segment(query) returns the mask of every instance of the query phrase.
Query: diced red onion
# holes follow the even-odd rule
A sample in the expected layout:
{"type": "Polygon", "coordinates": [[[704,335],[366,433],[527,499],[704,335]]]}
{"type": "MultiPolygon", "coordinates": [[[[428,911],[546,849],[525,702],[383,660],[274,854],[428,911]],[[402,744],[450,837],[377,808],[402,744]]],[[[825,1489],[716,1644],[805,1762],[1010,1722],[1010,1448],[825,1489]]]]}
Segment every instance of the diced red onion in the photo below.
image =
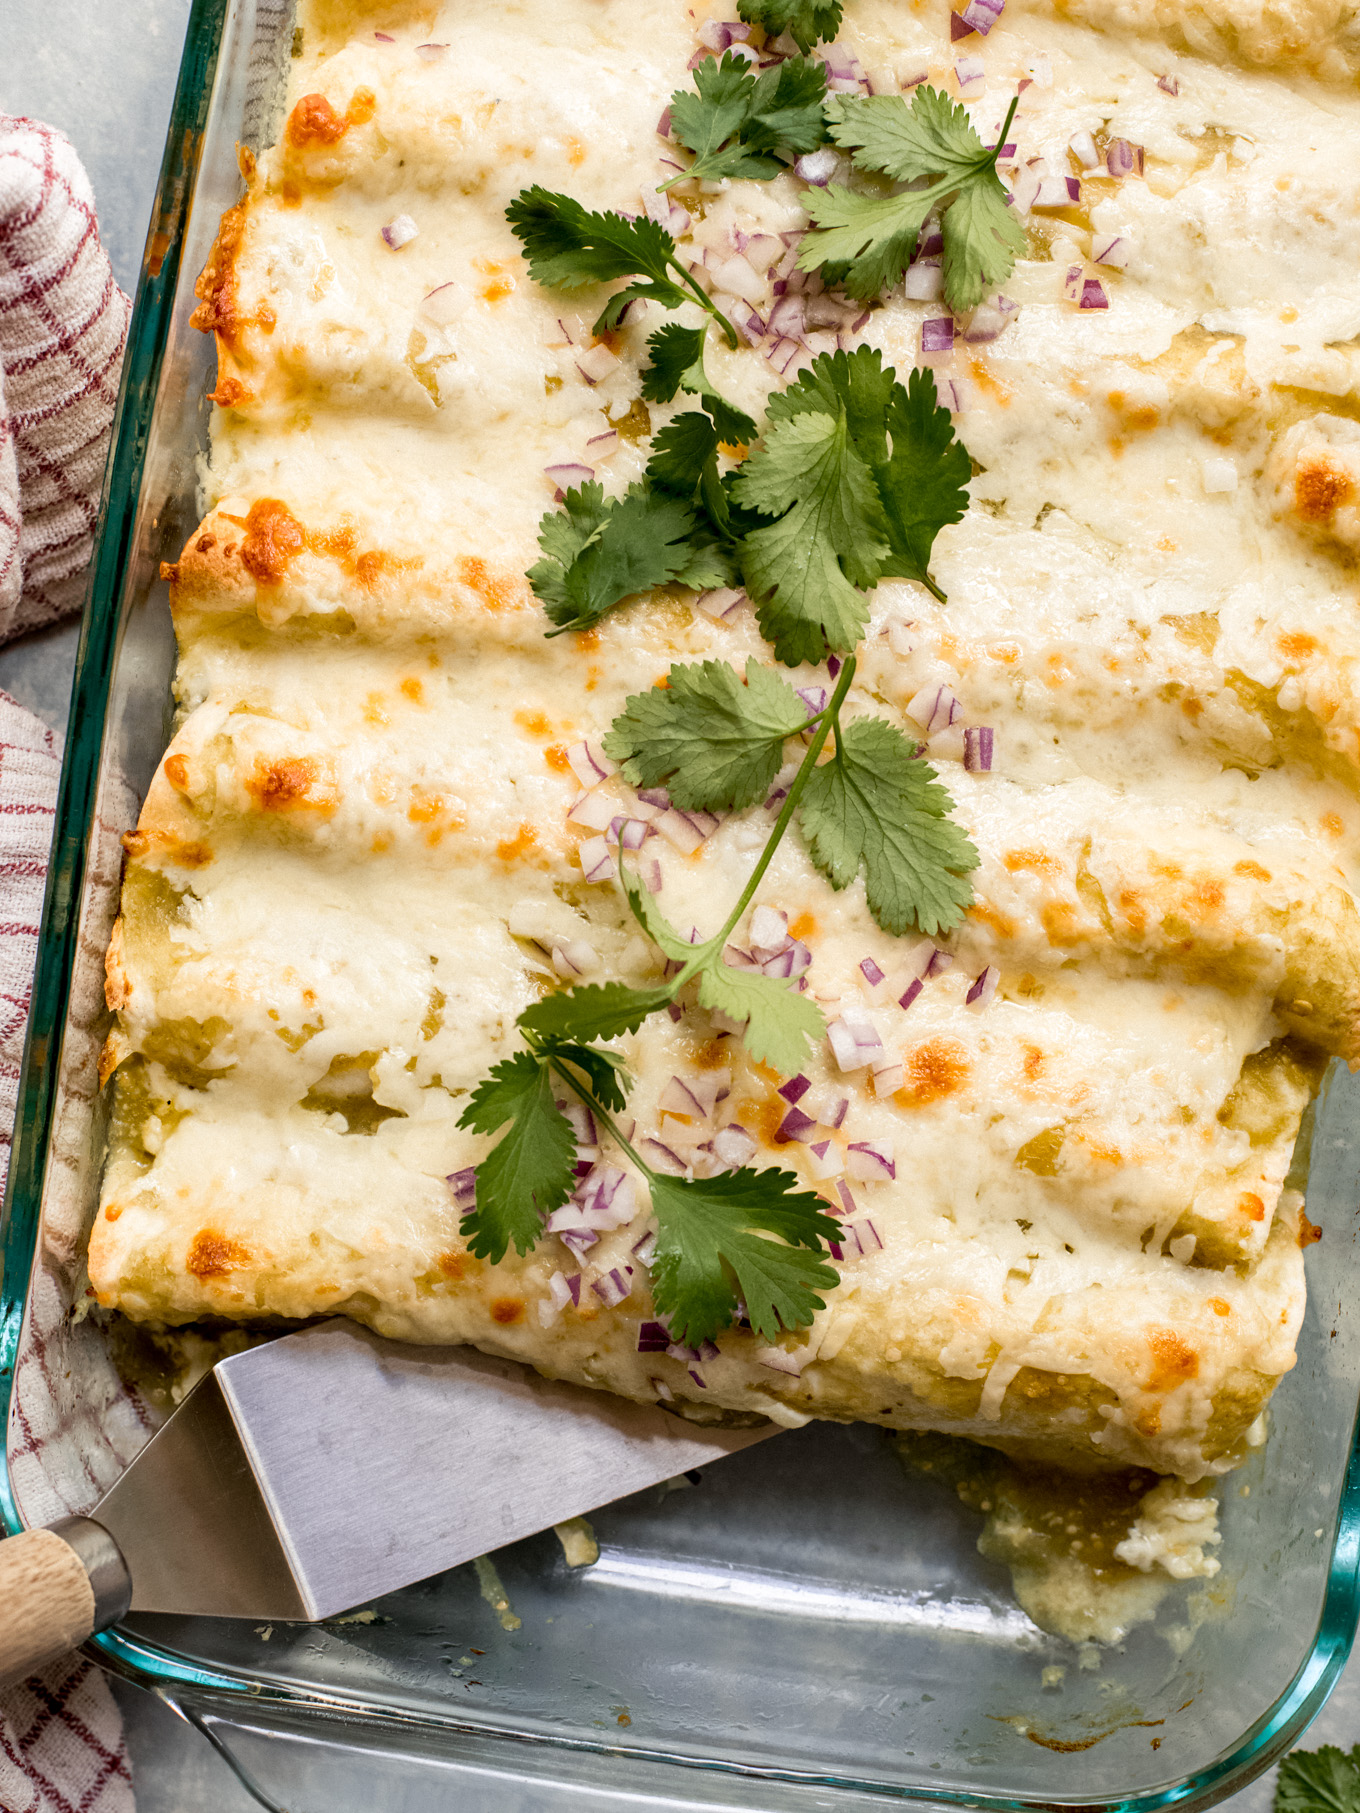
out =
{"type": "Polygon", "coordinates": [[[687,1368],[688,1375],[697,1387],[707,1389],[707,1382],[702,1373],[694,1367],[687,1368]]]}
{"type": "Polygon", "coordinates": [[[585,1104],[575,1100],[558,1101],[557,1105],[571,1126],[578,1148],[582,1146],[598,1147],[598,1130],[590,1110],[585,1104]]]}
{"type": "Polygon", "coordinates": [[[656,128],[656,135],[664,139],[669,139],[671,132],[671,110],[668,105],[658,120],[656,128]]]}
{"type": "Polygon", "coordinates": [[[788,915],[781,910],[763,904],[756,907],[752,915],[749,927],[749,933],[753,955],[760,960],[786,949],[791,941],[788,931],[788,915]]]}
{"type": "Polygon", "coordinates": [[[545,473],[556,489],[564,493],[571,489],[578,488],[594,479],[594,471],[592,467],[579,462],[563,462],[543,468],[545,473]]]}
{"type": "Polygon", "coordinates": [[[871,957],[860,961],[859,968],[866,982],[871,989],[878,989],[886,979],[885,974],[871,957]]]}
{"type": "Polygon", "coordinates": [[[1104,310],[1109,308],[1108,296],[1101,282],[1094,278],[1088,278],[1083,282],[1079,306],[1080,310],[1104,310]]]}
{"type": "Polygon", "coordinates": [[[940,353],[952,351],[954,336],[954,322],[951,316],[925,319],[922,323],[921,334],[921,349],[923,353],[940,353]]]}
{"type": "Polygon", "coordinates": [[[652,832],[652,827],[645,819],[621,816],[615,816],[606,832],[606,842],[626,850],[639,851],[652,832]]]}
{"type": "Polygon", "coordinates": [[[777,235],[769,233],[758,233],[748,237],[741,248],[742,254],[755,271],[763,276],[782,259],[785,249],[782,239],[777,235]]]}
{"type": "Polygon", "coordinates": [[[817,1122],[796,1106],[791,1106],[785,1114],[774,1134],[775,1142],[781,1144],[796,1141],[804,1141],[816,1128],[817,1122]]]}
{"type": "Polygon", "coordinates": [[[994,747],[994,731],[988,726],[965,727],[964,736],[964,766],[967,771],[978,773],[986,773],[992,771],[994,747]]]}
{"type": "Polygon", "coordinates": [[[839,1148],[831,1140],[823,1140],[807,1146],[807,1164],[814,1182],[826,1182],[842,1174],[844,1166],[839,1148]]]}
{"type": "Polygon", "coordinates": [[[947,972],[953,965],[956,959],[952,953],[936,948],[933,952],[926,967],[924,974],[926,979],[932,979],[947,972]]]}
{"type": "Polygon", "coordinates": [[[903,1064],[899,1061],[893,1060],[872,1069],[873,1088],[876,1097],[883,1098],[893,1095],[905,1085],[905,1072],[903,1064]]]}
{"type": "Polygon", "coordinates": [[[605,838],[601,836],[583,841],[578,850],[578,856],[586,882],[599,882],[607,880],[613,876],[615,867],[613,857],[605,838]]]}
{"type": "Polygon", "coordinates": [[[1040,182],[1038,191],[1030,205],[1031,209],[1056,210],[1068,209],[1080,201],[1080,180],[1073,176],[1043,177],[1040,182]]]}
{"type": "Polygon", "coordinates": [[[583,788],[591,789],[617,772],[616,767],[605,753],[601,744],[588,738],[568,746],[566,757],[573,772],[583,788]]]}
{"type": "Polygon", "coordinates": [[[648,1269],[652,1264],[658,1237],[656,1230],[650,1230],[634,1244],[633,1252],[639,1263],[648,1269]]]}
{"type": "Polygon", "coordinates": [[[463,313],[469,303],[469,294],[460,283],[450,281],[429,292],[422,300],[419,312],[437,326],[448,326],[463,313]]]}
{"type": "Polygon", "coordinates": [[[438,61],[450,47],[449,43],[428,42],[416,46],[416,55],[428,62],[438,61]]]}
{"type": "Polygon", "coordinates": [[[659,1402],[670,1403],[674,1401],[674,1394],[667,1383],[655,1377],[648,1380],[656,1395],[659,1402]]]}
{"type": "Polygon", "coordinates": [[[738,1123],[731,1123],[716,1134],[712,1142],[713,1152],[723,1165],[732,1169],[740,1168],[749,1162],[756,1152],[756,1142],[747,1130],[738,1123]]]}
{"type": "Polygon", "coordinates": [[[996,992],[999,981],[999,970],[994,966],[988,965],[970,987],[965,1000],[965,1006],[977,1011],[985,1009],[991,1002],[996,992]]]}
{"type": "Polygon", "coordinates": [[[1091,257],[1093,263],[1125,270],[1133,254],[1133,243],[1129,238],[1119,235],[1097,234],[1092,237],[1091,257]]]}
{"type": "Polygon", "coordinates": [[[796,1379],[801,1375],[802,1363],[779,1347],[770,1346],[755,1349],[753,1356],[757,1362],[768,1369],[785,1374],[796,1379]]]}
{"type": "Polygon", "coordinates": [[[791,940],[785,948],[763,959],[759,964],[764,975],[785,979],[803,975],[811,963],[811,952],[808,946],[801,941],[791,940]]]}
{"type": "Polygon", "coordinates": [[[781,1086],[777,1092],[789,1105],[798,1104],[811,1086],[811,1081],[807,1076],[800,1073],[781,1086]]]}
{"type": "Polygon", "coordinates": [[[1173,97],[1179,96],[1179,85],[1178,80],[1175,76],[1167,74],[1158,78],[1157,87],[1173,97]]]}
{"type": "Polygon", "coordinates": [[[820,187],[826,186],[835,174],[838,166],[838,155],[833,149],[826,147],[797,157],[793,167],[796,175],[809,184],[820,187]]]}
{"type": "Polygon", "coordinates": [[[599,1235],[588,1228],[569,1228],[559,1232],[559,1237],[568,1248],[577,1255],[578,1259],[591,1247],[598,1243],[599,1235]]]}
{"type": "Polygon", "coordinates": [[[839,1067],[844,1072],[865,1067],[883,1054],[881,1037],[868,1014],[852,1006],[844,1006],[840,1018],[828,1024],[827,1035],[839,1067]]]}
{"type": "Polygon", "coordinates": [[[385,32],[375,30],[373,34],[374,41],[382,43],[395,43],[396,40],[394,36],[385,32]]]}
{"type": "Polygon", "coordinates": [[[564,1308],[568,1302],[579,1307],[582,1279],[579,1273],[571,1274],[555,1271],[549,1279],[549,1290],[552,1301],[558,1311],[564,1308]]]}
{"type": "Polygon", "coordinates": [[[979,304],[972,312],[962,337],[966,342],[975,343],[991,342],[1000,336],[1018,310],[1018,304],[1000,293],[994,297],[979,304]]]}
{"type": "Polygon", "coordinates": [[[685,855],[691,855],[697,851],[718,826],[720,822],[714,814],[697,812],[682,812],[672,806],[660,814],[654,821],[655,827],[675,848],[685,855]]]}
{"type": "Polygon", "coordinates": [[[847,1170],[854,1180],[864,1182],[878,1182],[894,1180],[896,1176],[894,1149],[892,1142],[876,1141],[859,1141],[850,1143],[847,1149],[847,1170]]]}
{"type": "Polygon", "coordinates": [[[729,305],[727,312],[735,327],[749,345],[755,345],[765,338],[767,329],[766,323],[754,307],[747,301],[738,298],[729,305]]]}
{"type": "Polygon", "coordinates": [[[818,715],[825,710],[828,694],[825,687],[807,687],[795,689],[797,695],[805,704],[810,718],[818,715]]]}
{"type": "Polygon", "coordinates": [[[1089,131],[1084,130],[1073,135],[1068,146],[1085,172],[1097,167],[1102,161],[1101,155],[1093,136],[1089,131]]]}
{"type": "Polygon", "coordinates": [[[960,91],[984,80],[985,74],[985,64],[980,57],[969,56],[957,58],[953,67],[960,91]]]}
{"type": "Polygon", "coordinates": [[[640,1353],[667,1352],[671,1345],[670,1334],[663,1323],[653,1320],[641,1322],[638,1332],[636,1351],[640,1353]]]}
{"type": "Polygon", "coordinates": [[[963,708],[961,703],[948,687],[938,682],[922,687],[904,707],[906,714],[923,727],[928,734],[932,734],[954,723],[961,715],[963,708]]]}
{"type": "Polygon", "coordinates": [[[919,978],[914,978],[900,998],[898,1004],[903,1010],[909,1009],[923,990],[923,981],[919,978]]]}
{"type": "Polygon", "coordinates": [[[765,299],[766,286],[764,278],[755,271],[743,255],[734,253],[711,268],[714,289],[738,298],[753,307],[765,299]]]}
{"type": "Polygon", "coordinates": [[[1043,179],[1031,166],[1017,172],[1011,187],[1011,200],[1017,211],[1022,214],[1029,213],[1038,200],[1043,186],[1043,179]]]}
{"type": "MultiPolygon", "coordinates": [[[[618,801],[614,793],[595,790],[582,791],[567,813],[568,822],[597,832],[608,833],[618,815],[618,801]]],[[[616,843],[617,837],[606,840],[616,843]]]]}
{"type": "Polygon", "coordinates": [[[904,294],[907,299],[931,302],[940,300],[943,293],[943,278],[941,260],[933,257],[919,259],[908,268],[904,278],[904,294]]]}
{"type": "Polygon", "coordinates": [[[805,304],[802,296],[785,294],[778,299],[770,312],[768,320],[768,332],[774,336],[801,339],[805,330],[805,304]]]}
{"type": "Polygon", "coordinates": [[[1078,265],[1072,265],[1067,268],[1064,284],[1064,295],[1066,299],[1079,302],[1084,278],[1083,266],[1078,265]]]}
{"type": "Polygon", "coordinates": [[[591,975],[600,967],[600,956],[590,944],[582,940],[567,940],[554,944],[552,952],[552,965],[557,974],[569,979],[591,975]]]}
{"type": "Polygon", "coordinates": [[[698,1079],[692,1084],[673,1074],[665,1086],[658,1100],[658,1106],[662,1111],[694,1117],[702,1120],[710,1118],[717,1096],[716,1087],[711,1094],[703,1090],[703,1079],[698,1079]]]}
{"type": "Polygon", "coordinates": [[[397,250],[414,240],[419,235],[419,228],[409,215],[400,214],[381,228],[381,236],[390,249],[397,250]]]}
{"type": "Polygon", "coordinates": [[[617,430],[610,429],[599,435],[590,438],[587,442],[587,450],[592,451],[592,457],[597,460],[610,458],[619,449],[620,437],[617,430]]]}
{"type": "Polygon", "coordinates": [[[673,1002],[668,1005],[666,1012],[672,1023],[679,1024],[683,1016],[683,1009],[677,1004],[673,1002]]]}
{"type": "Polygon", "coordinates": [[[646,1138],[641,1143],[649,1162],[657,1169],[673,1175],[683,1175],[687,1169],[687,1162],[681,1155],[659,1140],[652,1138],[646,1138]]]}
{"type": "Polygon", "coordinates": [[[836,1181],[835,1186],[840,1205],[828,1205],[837,1216],[853,1216],[858,1214],[858,1208],[852,1193],[847,1183],[842,1179],[836,1181]]]}
{"type": "Polygon", "coordinates": [[[635,871],[649,892],[655,894],[662,890],[664,878],[660,863],[656,858],[646,858],[636,862],[635,871]]]}
{"type": "Polygon", "coordinates": [[[817,1105],[819,1123],[834,1129],[842,1128],[849,1106],[849,1097],[833,1087],[831,1090],[822,1092],[817,1105]]]}
{"type": "Polygon", "coordinates": [[[779,375],[786,375],[789,368],[802,350],[800,342],[790,338],[780,338],[775,340],[765,355],[779,375]]]}
{"type": "Polygon", "coordinates": [[[1005,0],[969,0],[968,5],[963,9],[962,18],[979,34],[986,36],[998,20],[1004,8],[1005,0]]]}
{"type": "Polygon", "coordinates": [[[594,386],[610,375],[619,364],[619,359],[605,343],[598,342],[580,352],[575,361],[577,369],[588,384],[594,386]]]}
{"type": "Polygon", "coordinates": [[[591,1290],[601,1298],[606,1307],[612,1307],[625,1300],[630,1293],[631,1283],[619,1268],[614,1268],[591,1283],[591,1290]]]}
{"type": "Polygon", "coordinates": [[[1109,142],[1106,153],[1106,165],[1110,176],[1121,179],[1134,175],[1144,175],[1145,149],[1122,138],[1115,138],[1109,142]]]}
{"type": "Polygon", "coordinates": [[[744,591],[736,588],[717,588],[699,593],[695,601],[698,608],[715,620],[729,620],[745,601],[746,595],[744,591]]]}
{"type": "Polygon", "coordinates": [[[446,1181],[453,1195],[455,1203],[460,1209],[470,1208],[475,1201],[476,1183],[476,1167],[472,1166],[448,1175],[446,1181]]]}
{"type": "Polygon", "coordinates": [[[974,29],[967,21],[962,14],[950,12],[950,31],[951,43],[956,42],[972,34],[974,29]]]}
{"type": "Polygon", "coordinates": [[[699,40],[707,49],[720,52],[728,50],[734,43],[744,42],[750,36],[750,25],[740,21],[724,21],[708,20],[701,27],[698,34],[699,40]]]}

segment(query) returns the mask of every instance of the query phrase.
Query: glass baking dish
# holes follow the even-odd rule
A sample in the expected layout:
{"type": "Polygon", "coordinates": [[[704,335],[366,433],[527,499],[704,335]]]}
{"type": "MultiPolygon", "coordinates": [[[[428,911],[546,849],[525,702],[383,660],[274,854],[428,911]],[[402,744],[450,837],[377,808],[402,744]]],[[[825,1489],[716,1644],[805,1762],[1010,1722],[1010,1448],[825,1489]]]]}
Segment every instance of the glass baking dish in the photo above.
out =
{"type": "MultiPolygon", "coordinates": [[[[1270,1442],[1222,1485],[1224,1571],[1210,1587],[1174,1586],[1158,1620],[1098,1656],[1040,1632],[1015,1605],[1005,1572],[976,1553],[978,1522],[941,1483],[903,1473],[882,1431],[821,1425],[779,1435],[682,1488],[645,1493],[598,1513],[599,1564],[571,1572],[550,1533],[495,1557],[513,1615],[498,1614],[471,1566],[419,1584],[345,1621],[268,1629],[231,1621],[133,1617],[94,1643],[104,1665],[166,1694],[215,1737],[258,1759],[261,1731],[283,1747],[339,1738],[352,1749],[355,1782],[394,1755],[478,1808],[550,1806],[560,1793],[589,1806],[835,1809],[899,1798],[986,1808],[1203,1806],[1244,1785],[1295,1740],[1323,1703],[1347,1656],[1357,1621],[1360,1491],[1352,1447],[1360,1387],[1360,1329],[1341,1307],[1360,1293],[1360,1081],[1334,1069],[1318,1106],[1307,1209],[1326,1234],[1307,1254],[1312,1301],[1295,1368],[1273,1399],[1270,1442]]],[[[135,313],[77,673],[3,1227],[0,1368],[8,1431],[0,1510],[9,1529],[91,1505],[149,1433],[150,1417],[121,1385],[97,1321],[85,1318],[81,1241],[94,1200],[104,1126],[95,1064],[105,1030],[101,961],[119,883],[120,845],[169,735],[174,648],[159,561],[175,557],[196,519],[196,460],[206,441],[213,346],[188,326],[193,287],[223,210],[239,197],[236,146],[265,144],[275,124],[292,31],[287,0],[195,0],[135,313]]]]}

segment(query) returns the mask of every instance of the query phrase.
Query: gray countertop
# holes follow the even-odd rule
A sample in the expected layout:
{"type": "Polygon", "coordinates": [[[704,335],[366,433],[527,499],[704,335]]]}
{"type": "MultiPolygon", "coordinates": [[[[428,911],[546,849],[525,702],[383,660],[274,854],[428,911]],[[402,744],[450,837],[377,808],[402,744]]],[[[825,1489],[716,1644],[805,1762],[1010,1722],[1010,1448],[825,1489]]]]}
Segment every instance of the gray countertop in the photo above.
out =
{"type": "MultiPolygon", "coordinates": [[[[79,150],[95,187],[102,233],[120,283],[130,291],[135,286],[189,7],[185,0],[0,0],[0,110],[39,117],[65,130],[79,150]]],[[[472,1801],[437,1770],[405,1767],[391,1759],[357,1758],[332,1746],[250,1740],[251,1766],[273,1794],[294,1813],[428,1813],[457,1804],[484,1813],[549,1813],[543,1792],[483,1781],[472,1801]]],[[[139,1690],[115,1683],[125,1722],[140,1813],[250,1813],[258,1807],[203,1738],[165,1705],[139,1690]]],[[[77,629],[69,623],[0,650],[0,686],[36,711],[59,736],[64,734],[77,629]]],[[[1306,1741],[1350,1746],[1360,1739],[1360,1660],[1353,1660],[1306,1741]]],[[[1268,1813],[1272,1780],[1267,1776],[1229,1802],[1235,1813],[1268,1813]]],[[[552,1796],[551,1801],[581,1807],[580,1795],[552,1796]]]]}

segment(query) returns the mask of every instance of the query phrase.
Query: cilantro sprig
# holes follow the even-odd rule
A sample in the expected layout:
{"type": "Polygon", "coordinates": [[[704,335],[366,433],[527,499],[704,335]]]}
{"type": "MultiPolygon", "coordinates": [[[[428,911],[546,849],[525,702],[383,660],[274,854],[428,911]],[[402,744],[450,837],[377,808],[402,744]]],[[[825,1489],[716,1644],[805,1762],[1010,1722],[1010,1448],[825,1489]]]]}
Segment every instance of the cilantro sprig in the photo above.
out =
{"type": "Polygon", "coordinates": [[[994,148],[984,148],[963,107],[938,90],[923,85],[908,104],[901,96],[834,97],[826,104],[830,133],[837,145],[850,151],[855,169],[913,186],[891,194],[860,192],[841,185],[807,192],[803,202],[815,226],[802,241],[797,263],[807,272],[831,265],[848,294],[866,301],[901,279],[914,253],[920,230],[931,212],[941,210],[944,300],[955,313],[971,309],[1007,278],[1025,244],[1024,230],[995,168],[1018,102],[1013,101],[994,148]]]}
{"type": "Polygon", "coordinates": [[[804,700],[778,676],[749,659],[744,684],[724,662],[672,667],[668,687],[632,697],[604,741],[607,755],[620,763],[624,778],[637,787],[666,787],[681,810],[722,811],[746,807],[765,794],[781,763],[785,739],[796,731],[817,724],[817,749],[834,730],[832,759],[810,766],[805,758],[780,814],[787,822],[796,810],[811,859],[835,889],[843,890],[863,872],[869,908],[882,929],[899,936],[913,926],[930,937],[956,927],[972,895],[965,878],[978,864],[977,850],[949,814],[952,802],[932,769],[896,727],[874,716],[841,723],[846,671],[826,708],[810,718],[804,700]]]}
{"type": "Polygon", "coordinates": [[[780,174],[797,156],[815,150],[828,139],[823,107],[827,90],[826,66],[803,57],[790,58],[756,75],[745,60],[729,52],[721,60],[707,59],[696,66],[694,91],[676,90],[670,102],[671,137],[694,155],[690,166],[659,187],[662,193],[678,183],[729,178],[768,180],[780,174]]]}
{"type": "Polygon", "coordinates": [[[1284,1757],[1279,1766],[1274,1802],[1274,1813],[1360,1813],[1360,1744],[1347,1752],[1334,1745],[1324,1745],[1314,1752],[1294,1751],[1284,1757]]]}
{"type": "Polygon", "coordinates": [[[566,491],[562,509],[541,519],[539,542],[545,556],[528,571],[529,582],[555,626],[549,636],[589,628],[624,598],[672,582],[700,589],[725,583],[728,567],[695,539],[696,521],[693,510],[677,498],[652,490],[646,483],[632,485],[620,499],[607,499],[599,482],[591,481],[566,491]]]}
{"type": "Polygon", "coordinates": [[[735,328],[681,261],[671,232],[646,216],[630,219],[619,213],[590,211],[573,198],[535,185],[521,193],[506,209],[507,221],[524,248],[532,278],[545,287],[569,292],[625,277],[632,280],[610,298],[593,326],[597,335],[617,327],[628,303],[636,299],[653,300],[668,308],[677,308],[687,301],[696,302],[719,323],[733,349],[738,345],[735,328]]]}
{"type": "Polygon", "coordinates": [[[746,23],[760,26],[772,37],[788,32],[805,54],[818,42],[834,40],[841,24],[843,8],[841,0],[738,0],[738,15],[746,23]]]}
{"type": "Polygon", "coordinates": [[[741,1302],[754,1335],[767,1341],[811,1322],[839,1275],[824,1262],[824,1241],[834,1239],[837,1229],[820,1198],[802,1189],[798,1177],[786,1171],[740,1171],[700,1180],[661,1175],[649,1167],[613,1118],[624,1102],[610,1054],[590,1052],[524,1028],[529,1048],[500,1063],[475,1093],[459,1124],[483,1133],[510,1122],[507,1132],[477,1169],[475,1204],[460,1224],[474,1255],[498,1263],[512,1244],[523,1255],[541,1238],[545,1216],[565,1201],[574,1185],[575,1136],[555,1096],[563,1086],[588,1107],[644,1179],[658,1227],[650,1278],[654,1305],[677,1341],[697,1346],[731,1324],[741,1302]]]}
{"type": "Polygon", "coordinates": [[[904,387],[874,348],[820,355],[789,389],[771,397],[764,439],[737,471],[722,473],[718,454],[733,438],[755,436],[755,423],[708,390],[702,359],[702,331],[668,325],[652,337],[653,365],[644,376],[644,390],[654,396],[683,387],[697,389],[703,409],[678,414],[655,436],[644,482],[613,503],[593,483],[569,494],[560,514],[544,517],[539,538],[547,559],[530,570],[530,581],[559,630],[590,626],[615,605],[649,587],[673,582],[698,587],[728,584],[739,572],[752,599],[762,633],[786,666],[853,650],[869,617],[866,590],[887,576],[915,579],[941,601],[945,597],[928,568],[938,530],[964,517],[972,465],[926,370],[913,371],[904,387]]]}

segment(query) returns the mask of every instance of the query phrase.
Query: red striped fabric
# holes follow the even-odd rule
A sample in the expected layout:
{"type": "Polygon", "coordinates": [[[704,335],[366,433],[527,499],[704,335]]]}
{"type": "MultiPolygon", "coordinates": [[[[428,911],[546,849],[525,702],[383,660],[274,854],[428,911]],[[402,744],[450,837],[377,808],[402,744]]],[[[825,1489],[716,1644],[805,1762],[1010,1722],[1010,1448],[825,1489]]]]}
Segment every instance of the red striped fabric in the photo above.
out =
{"type": "MultiPolygon", "coordinates": [[[[38,122],[0,113],[0,642],[73,613],[81,606],[130,310],[99,242],[92,192],[80,162],[65,136],[38,122]]],[[[0,1697],[0,1808],[6,1813],[134,1813],[132,1782],[118,1711],[101,1671],[72,1654],[0,1697]]],[[[0,1187],[7,1168],[60,765],[49,731],[30,713],[0,692],[0,1187]]],[[[25,1471],[39,1472],[55,1426],[38,1312],[28,1330],[11,1447],[17,1489],[25,1471]]],[[[46,1313],[60,1318],[64,1309],[49,1292],[46,1313]]]]}

